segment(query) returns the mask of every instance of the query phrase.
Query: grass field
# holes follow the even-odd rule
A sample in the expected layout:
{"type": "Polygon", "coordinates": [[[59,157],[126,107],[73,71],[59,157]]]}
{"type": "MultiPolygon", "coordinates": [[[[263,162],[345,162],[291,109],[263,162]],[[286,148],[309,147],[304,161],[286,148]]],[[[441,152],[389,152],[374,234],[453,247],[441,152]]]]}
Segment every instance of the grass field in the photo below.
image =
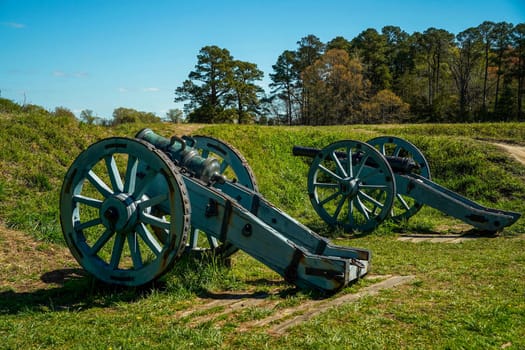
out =
{"type": "Polygon", "coordinates": [[[84,125],[66,117],[54,116],[40,109],[27,111],[4,107],[0,112],[0,325],[0,349],[51,348],[55,349],[238,348],[297,349],[524,349],[525,345],[525,226],[523,218],[496,236],[485,236],[427,206],[406,223],[385,222],[371,234],[353,236],[331,229],[318,218],[311,206],[305,190],[309,161],[291,156],[291,147],[295,144],[321,148],[336,140],[345,139],[367,140],[385,134],[406,138],[421,149],[429,161],[434,181],[487,206],[525,213],[525,167],[494,142],[525,146],[525,124],[369,125],[329,127],[273,127],[218,125],[212,126],[163,124],[147,125],[161,135],[202,134],[222,139],[240,150],[254,171],[262,194],[278,207],[338,244],[365,248],[372,251],[372,279],[363,279],[332,296],[324,296],[312,291],[297,290],[272,271],[242,252],[235,253],[228,266],[210,256],[200,260],[186,255],[158,282],[143,288],[118,288],[104,285],[85,273],[72,258],[63,240],[58,219],[58,196],[64,173],[79,152],[98,139],[113,136],[132,136],[145,125],[127,125],[111,128],[84,125]],[[343,296],[357,294],[390,276],[414,276],[405,283],[334,307],[321,307],[343,296]],[[421,233],[436,235],[469,234],[475,238],[456,243],[410,242],[397,239],[402,235],[421,233]],[[300,314],[305,306],[321,309],[283,332],[272,332],[279,317],[286,321],[300,314]]]}

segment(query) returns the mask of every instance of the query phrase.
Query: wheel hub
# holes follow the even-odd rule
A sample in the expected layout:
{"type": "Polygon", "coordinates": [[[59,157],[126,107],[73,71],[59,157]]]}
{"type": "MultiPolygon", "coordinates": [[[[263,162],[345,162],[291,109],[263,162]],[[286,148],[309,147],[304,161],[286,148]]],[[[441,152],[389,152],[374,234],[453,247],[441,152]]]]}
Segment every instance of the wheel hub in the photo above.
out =
{"type": "Polygon", "coordinates": [[[343,179],[339,184],[340,190],[344,196],[346,196],[350,198],[354,198],[358,194],[359,190],[359,185],[360,181],[355,178],[350,177],[343,179]]]}
{"type": "Polygon", "coordinates": [[[124,193],[120,193],[107,198],[102,205],[100,209],[100,217],[103,225],[112,231],[125,233],[131,230],[135,226],[138,217],[137,212],[137,207],[132,196],[124,193]]]}

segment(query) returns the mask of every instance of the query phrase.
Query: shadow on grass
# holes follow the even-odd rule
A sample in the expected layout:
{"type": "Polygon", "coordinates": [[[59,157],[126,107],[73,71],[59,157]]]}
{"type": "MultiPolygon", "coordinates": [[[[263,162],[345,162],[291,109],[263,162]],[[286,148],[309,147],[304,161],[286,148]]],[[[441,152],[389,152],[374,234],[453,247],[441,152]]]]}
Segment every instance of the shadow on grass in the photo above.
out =
{"type": "Polygon", "coordinates": [[[44,283],[58,285],[54,288],[45,288],[28,292],[19,292],[11,290],[0,292],[0,315],[15,314],[22,312],[78,311],[96,307],[109,307],[118,302],[131,302],[139,299],[149,294],[153,290],[161,290],[165,288],[165,283],[157,281],[140,287],[129,287],[110,285],[99,281],[82,269],[67,268],[48,272],[42,275],[41,279],[44,283]]]}
{"type": "Polygon", "coordinates": [[[245,292],[241,291],[231,292],[214,292],[203,289],[198,294],[199,298],[205,299],[222,300],[262,299],[272,298],[283,299],[287,299],[291,297],[294,297],[300,294],[304,295],[306,299],[317,300],[324,299],[333,295],[333,292],[325,292],[314,289],[301,289],[295,286],[290,285],[283,281],[281,282],[263,279],[257,279],[259,280],[246,282],[249,285],[263,285],[266,287],[273,284],[280,289],[275,289],[275,291],[263,291],[245,292]]]}
{"type": "Polygon", "coordinates": [[[151,282],[139,287],[132,287],[112,285],[100,281],[81,268],[72,268],[62,269],[46,272],[40,277],[41,281],[53,287],[29,291],[22,291],[10,290],[0,292],[0,315],[10,315],[27,312],[32,313],[70,311],[80,311],[96,307],[100,308],[111,307],[120,302],[134,302],[146,297],[155,292],[177,293],[185,297],[193,295],[208,299],[222,299],[265,298],[269,297],[286,298],[301,293],[309,299],[327,298],[330,294],[315,290],[300,289],[282,280],[262,279],[243,281],[239,287],[247,291],[215,292],[219,290],[229,290],[229,261],[208,255],[200,256],[185,254],[174,266],[165,278],[151,282]],[[260,291],[269,287],[271,291],[260,291]]]}
{"type": "MultiPolygon", "coordinates": [[[[310,222],[306,225],[311,229],[318,234],[329,239],[345,239],[349,240],[363,238],[367,236],[382,236],[395,234],[407,230],[407,222],[397,222],[389,219],[385,220],[372,230],[368,231],[346,231],[341,227],[331,226],[319,219],[318,220],[310,222]]],[[[432,230],[427,227],[416,228],[419,230],[432,230]]]]}
{"type": "MultiPolygon", "coordinates": [[[[28,312],[32,313],[70,311],[80,311],[96,307],[101,308],[110,307],[121,302],[133,302],[146,297],[155,292],[164,292],[178,294],[187,297],[193,295],[203,298],[215,299],[250,298],[262,298],[267,297],[271,294],[264,292],[214,292],[217,287],[227,289],[227,277],[229,271],[228,262],[215,258],[196,256],[185,254],[174,266],[165,277],[139,287],[131,287],[110,285],[100,281],[84,270],[80,268],[61,269],[47,272],[40,276],[41,281],[54,287],[28,291],[21,291],[9,290],[0,292],[0,315],[16,314],[28,312]],[[218,285],[216,281],[224,281],[218,285]],[[210,288],[210,281],[214,287],[210,288]]],[[[283,281],[258,280],[246,282],[247,290],[254,290],[251,287],[274,285],[280,296],[284,297],[296,293],[297,289],[287,284],[283,281]]]]}
{"type": "Polygon", "coordinates": [[[497,237],[502,233],[491,231],[487,231],[475,228],[467,228],[455,229],[451,226],[451,230],[437,229],[427,224],[410,224],[406,221],[402,222],[398,222],[393,220],[386,220],[375,229],[369,232],[346,232],[340,228],[332,227],[322,222],[318,222],[308,225],[312,230],[325,237],[331,240],[337,240],[341,239],[348,240],[363,238],[367,236],[399,236],[424,235],[436,237],[440,237],[453,234],[463,237],[478,238],[497,237]]]}

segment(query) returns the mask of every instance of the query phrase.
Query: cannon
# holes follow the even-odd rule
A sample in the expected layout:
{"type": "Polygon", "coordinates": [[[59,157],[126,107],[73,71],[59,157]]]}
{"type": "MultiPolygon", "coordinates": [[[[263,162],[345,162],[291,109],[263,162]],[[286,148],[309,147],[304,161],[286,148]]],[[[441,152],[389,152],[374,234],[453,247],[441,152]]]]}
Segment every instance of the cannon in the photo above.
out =
{"type": "Polygon", "coordinates": [[[254,175],[246,161],[233,147],[219,140],[205,136],[165,138],[148,129],[142,129],[134,138],[114,137],[101,140],[91,145],[78,155],[65,175],[60,194],[60,221],[65,240],[72,254],[83,268],[103,282],[127,286],[138,286],[150,283],[164,274],[187,252],[206,251],[226,257],[240,249],[280,274],[287,281],[301,288],[311,288],[326,291],[336,291],[368,273],[370,266],[371,253],[365,249],[337,246],[314,232],[268,202],[258,191],[254,175]]]}
{"type": "Polygon", "coordinates": [[[490,232],[497,232],[517,221],[522,214],[514,212],[488,208],[470,200],[432,181],[429,164],[423,154],[415,145],[401,138],[390,136],[382,136],[363,142],[352,140],[337,141],[322,149],[299,146],[293,146],[292,155],[312,158],[307,181],[308,194],[314,209],[323,220],[331,226],[340,227],[347,232],[368,232],[373,230],[388,217],[398,221],[407,220],[419,211],[423,205],[427,205],[453,217],[457,218],[481,231],[490,232]]]}

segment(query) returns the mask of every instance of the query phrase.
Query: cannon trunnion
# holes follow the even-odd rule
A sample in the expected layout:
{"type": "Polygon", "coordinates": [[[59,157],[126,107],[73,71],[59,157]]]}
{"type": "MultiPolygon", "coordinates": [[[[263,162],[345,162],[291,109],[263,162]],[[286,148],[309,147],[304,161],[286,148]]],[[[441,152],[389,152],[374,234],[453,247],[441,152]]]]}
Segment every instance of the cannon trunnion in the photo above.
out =
{"type": "Polygon", "coordinates": [[[73,255],[86,270],[107,283],[134,286],[146,284],[166,273],[187,250],[209,250],[227,257],[239,248],[276,271],[288,281],[302,288],[314,288],[334,292],[369,272],[371,254],[368,250],[335,246],[268,202],[258,191],[253,173],[244,159],[234,148],[216,139],[204,137],[166,139],[145,128],[134,139],[117,137],[102,140],[90,146],[78,156],[66,173],[60,196],[60,217],[64,237],[73,255]]]}

